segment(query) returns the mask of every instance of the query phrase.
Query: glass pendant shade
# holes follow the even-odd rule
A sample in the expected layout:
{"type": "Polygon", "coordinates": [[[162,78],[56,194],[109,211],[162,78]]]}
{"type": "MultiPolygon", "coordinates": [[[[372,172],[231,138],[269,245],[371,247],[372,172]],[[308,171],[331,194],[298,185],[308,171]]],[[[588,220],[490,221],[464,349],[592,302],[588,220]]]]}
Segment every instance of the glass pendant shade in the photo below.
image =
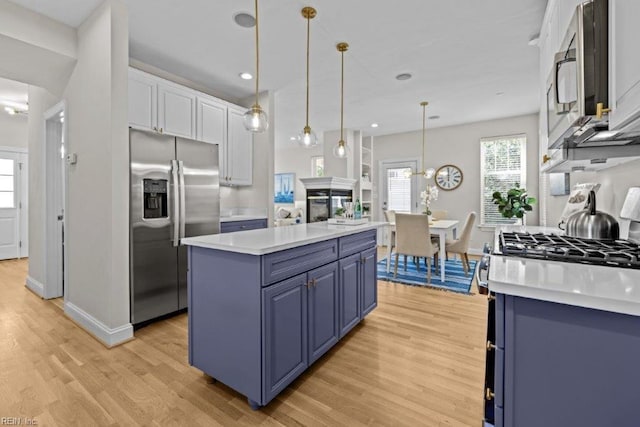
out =
{"type": "Polygon", "coordinates": [[[258,133],[259,132],[263,132],[268,129],[268,118],[266,114],[259,105],[256,104],[246,111],[243,117],[243,121],[245,128],[249,131],[258,133]]]}
{"type": "Polygon", "coordinates": [[[317,135],[312,131],[310,127],[305,127],[302,132],[298,135],[297,140],[300,146],[307,148],[317,146],[318,142],[317,135]]]}
{"type": "Polygon", "coordinates": [[[255,91],[255,104],[250,109],[246,111],[243,117],[243,123],[246,129],[251,132],[258,133],[266,131],[268,127],[268,118],[266,114],[259,104],[259,30],[258,7],[258,0],[255,0],[255,46],[256,68],[255,91]]]}
{"type": "Polygon", "coordinates": [[[427,179],[431,179],[435,174],[435,169],[433,168],[427,168],[424,172],[424,178],[427,179]]]}
{"type": "Polygon", "coordinates": [[[349,155],[349,148],[343,140],[341,140],[334,146],[333,151],[333,155],[338,158],[347,158],[349,155]]]}

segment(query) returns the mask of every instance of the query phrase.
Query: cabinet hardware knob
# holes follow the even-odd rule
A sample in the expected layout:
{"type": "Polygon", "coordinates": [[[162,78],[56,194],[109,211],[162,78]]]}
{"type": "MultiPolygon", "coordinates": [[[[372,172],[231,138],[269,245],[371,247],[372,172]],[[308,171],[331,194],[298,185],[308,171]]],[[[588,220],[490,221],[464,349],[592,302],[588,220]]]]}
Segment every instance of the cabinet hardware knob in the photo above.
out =
{"type": "Polygon", "coordinates": [[[549,155],[545,154],[542,159],[543,164],[544,164],[550,161],[551,159],[551,157],[549,155]]]}
{"type": "Polygon", "coordinates": [[[312,286],[312,282],[310,281],[309,280],[306,284],[307,289],[308,289],[312,286]]]}
{"type": "Polygon", "coordinates": [[[489,340],[488,339],[486,346],[486,347],[488,351],[497,349],[496,348],[496,345],[494,344],[489,340]]]}
{"type": "Polygon", "coordinates": [[[312,279],[312,285],[315,287],[317,285],[317,281],[314,277],[314,279],[312,279]]]}
{"type": "Polygon", "coordinates": [[[611,110],[610,108],[605,108],[603,103],[597,103],[596,110],[596,117],[601,120],[604,114],[608,114],[611,110]]]}
{"type": "Polygon", "coordinates": [[[486,391],[485,396],[486,400],[491,400],[495,397],[495,393],[492,392],[490,388],[487,388],[486,391]]]}
{"type": "Polygon", "coordinates": [[[496,299],[495,295],[489,294],[487,297],[488,301],[494,301],[496,299]]]}

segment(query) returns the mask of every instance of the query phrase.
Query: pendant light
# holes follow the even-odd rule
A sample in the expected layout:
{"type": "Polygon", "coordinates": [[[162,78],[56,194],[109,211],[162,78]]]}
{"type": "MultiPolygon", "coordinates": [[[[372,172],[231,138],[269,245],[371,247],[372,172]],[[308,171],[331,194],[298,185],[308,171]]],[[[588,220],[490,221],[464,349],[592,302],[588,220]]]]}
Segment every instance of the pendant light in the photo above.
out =
{"type": "Polygon", "coordinates": [[[348,49],[349,45],[345,42],[341,42],[336,45],[337,50],[341,55],[341,99],[340,122],[340,139],[336,146],[334,147],[333,152],[334,156],[338,158],[344,158],[348,157],[349,149],[345,142],[343,137],[344,129],[344,54],[348,49]]]}
{"type": "Polygon", "coordinates": [[[304,7],[301,12],[303,17],[307,20],[307,26],[306,67],[306,124],[302,131],[298,136],[298,143],[304,147],[312,147],[318,145],[317,137],[309,125],[309,79],[310,33],[310,20],[314,18],[317,14],[317,10],[312,7],[304,7]]]}
{"type": "Polygon", "coordinates": [[[423,165],[422,163],[423,171],[412,174],[413,175],[422,175],[426,179],[430,179],[434,176],[435,172],[435,168],[429,168],[425,169],[426,162],[425,151],[425,145],[426,123],[426,107],[428,104],[428,102],[424,101],[419,104],[422,106],[423,110],[422,135],[422,157],[423,165]]]}
{"type": "Polygon", "coordinates": [[[243,117],[244,126],[249,131],[256,133],[264,132],[268,127],[268,118],[266,114],[259,104],[259,29],[258,6],[258,0],[255,0],[255,30],[256,58],[256,72],[255,95],[255,104],[250,109],[246,111],[243,117]]]}

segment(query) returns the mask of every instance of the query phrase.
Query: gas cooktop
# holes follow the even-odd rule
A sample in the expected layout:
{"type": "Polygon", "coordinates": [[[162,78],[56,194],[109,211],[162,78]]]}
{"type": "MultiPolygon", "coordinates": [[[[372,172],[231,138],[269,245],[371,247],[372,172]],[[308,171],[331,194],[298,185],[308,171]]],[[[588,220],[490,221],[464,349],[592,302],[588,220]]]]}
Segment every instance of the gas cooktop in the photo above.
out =
{"type": "Polygon", "coordinates": [[[564,236],[553,234],[518,232],[508,232],[502,231],[499,236],[500,252],[504,255],[557,261],[640,269],[640,244],[625,240],[599,240],[564,236]]]}

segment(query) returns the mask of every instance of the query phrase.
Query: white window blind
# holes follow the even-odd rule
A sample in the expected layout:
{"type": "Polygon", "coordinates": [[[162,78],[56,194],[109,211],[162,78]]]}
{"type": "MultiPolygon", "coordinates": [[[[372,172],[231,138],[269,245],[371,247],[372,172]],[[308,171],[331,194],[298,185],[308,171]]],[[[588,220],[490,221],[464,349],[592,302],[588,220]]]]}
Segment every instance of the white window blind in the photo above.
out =
{"type": "Polygon", "coordinates": [[[412,195],[411,185],[412,181],[411,176],[412,169],[408,168],[399,168],[395,169],[387,169],[388,174],[387,178],[388,186],[387,190],[388,198],[388,209],[398,212],[411,212],[411,193],[412,195]]]}
{"type": "Polygon", "coordinates": [[[311,167],[312,169],[311,174],[312,172],[312,177],[320,177],[324,176],[324,157],[322,156],[313,156],[312,158],[311,156],[312,165],[311,167]]]}
{"type": "Polygon", "coordinates": [[[502,216],[492,198],[494,192],[499,191],[504,195],[510,189],[519,184],[521,188],[526,188],[526,136],[522,135],[481,138],[481,224],[490,226],[502,224],[511,224],[517,221],[513,218],[509,219],[502,216]]]}

